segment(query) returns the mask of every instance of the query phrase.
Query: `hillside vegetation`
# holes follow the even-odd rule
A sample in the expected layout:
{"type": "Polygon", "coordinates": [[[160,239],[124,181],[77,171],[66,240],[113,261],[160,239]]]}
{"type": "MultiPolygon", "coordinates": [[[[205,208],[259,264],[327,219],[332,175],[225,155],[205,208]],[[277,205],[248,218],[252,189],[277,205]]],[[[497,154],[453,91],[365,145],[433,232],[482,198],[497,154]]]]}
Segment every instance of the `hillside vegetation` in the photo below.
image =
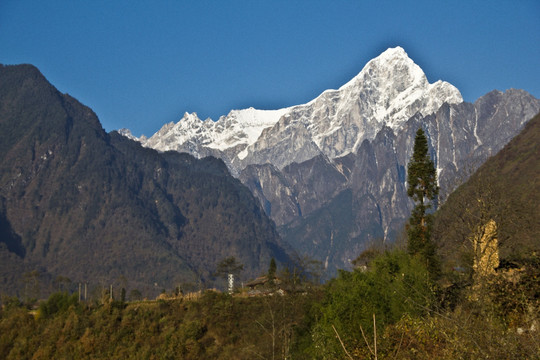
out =
{"type": "Polygon", "coordinates": [[[47,303],[64,303],[64,306],[56,306],[53,312],[45,310],[52,306],[41,306],[36,315],[30,315],[27,310],[15,306],[3,311],[0,320],[0,358],[5,359],[66,359],[70,358],[85,359],[252,359],[262,357],[266,358],[273,353],[280,358],[286,347],[290,347],[294,339],[292,329],[302,322],[306,302],[312,297],[298,296],[291,298],[276,297],[258,298],[239,298],[207,291],[200,299],[191,301],[179,300],[161,300],[149,302],[135,302],[127,304],[118,301],[97,306],[78,305],[76,300],[70,303],[68,294],[58,294],[47,303]]]}
{"type": "Polygon", "coordinates": [[[381,253],[369,263],[368,269],[342,273],[323,287],[302,287],[303,291],[279,295],[274,288],[267,288],[267,296],[245,297],[240,294],[230,295],[207,291],[199,298],[128,302],[103,300],[98,302],[78,304],[77,295],[55,293],[35,311],[31,312],[16,299],[4,299],[4,306],[0,314],[0,358],[7,359],[255,359],[374,359],[376,353],[377,359],[536,359],[539,355],[540,335],[534,325],[538,323],[538,314],[530,309],[538,309],[539,275],[539,258],[534,267],[527,267],[515,283],[501,280],[491,283],[482,301],[471,300],[469,287],[453,292],[454,298],[445,297],[448,291],[428,281],[428,274],[421,262],[399,249],[381,253]]]}

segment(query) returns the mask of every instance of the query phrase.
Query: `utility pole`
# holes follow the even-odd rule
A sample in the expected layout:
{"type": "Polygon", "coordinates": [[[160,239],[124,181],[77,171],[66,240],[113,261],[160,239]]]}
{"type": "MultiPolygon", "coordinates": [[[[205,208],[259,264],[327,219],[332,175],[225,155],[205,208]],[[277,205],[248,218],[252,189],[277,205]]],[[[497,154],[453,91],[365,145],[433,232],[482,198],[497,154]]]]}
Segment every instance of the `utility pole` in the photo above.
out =
{"type": "Polygon", "coordinates": [[[113,297],[113,286],[111,283],[110,288],[110,300],[112,303],[113,297]]]}
{"type": "Polygon", "coordinates": [[[79,281],[78,288],[78,301],[80,304],[81,300],[81,284],[79,281]]]}

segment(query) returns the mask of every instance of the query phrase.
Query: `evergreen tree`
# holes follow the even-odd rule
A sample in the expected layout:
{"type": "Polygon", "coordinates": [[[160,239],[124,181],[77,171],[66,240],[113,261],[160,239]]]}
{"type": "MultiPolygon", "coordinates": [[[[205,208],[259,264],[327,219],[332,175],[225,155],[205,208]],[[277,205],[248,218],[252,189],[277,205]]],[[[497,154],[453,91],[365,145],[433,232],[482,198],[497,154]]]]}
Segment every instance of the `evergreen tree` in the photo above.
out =
{"type": "Polygon", "coordinates": [[[407,192],[416,204],[413,210],[407,226],[408,244],[408,250],[409,254],[423,257],[431,273],[435,276],[438,272],[438,262],[435,255],[435,247],[430,236],[432,220],[432,216],[428,212],[436,198],[438,194],[439,188],[437,185],[437,176],[433,161],[430,158],[428,151],[428,144],[424,131],[420,128],[416,134],[413,155],[408,165],[408,174],[407,178],[408,186],[407,192]]]}
{"type": "Polygon", "coordinates": [[[227,279],[229,274],[233,274],[236,277],[238,277],[240,273],[244,269],[244,265],[239,262],[233,255],[229,257],[225,258],[217,264],[217,267],[214,276],[222,278],[225,280],[227,279]]]}
{"type": "Polygon", "coordinates": [[[272,287],[275,285],[276,273],[277,268],[276,263],[274,258],[271,258],[271,259],[269,267],[267,274],[268,284],[272,287]]]}
{"type": "Polygon", "coordinates": [[[277,268],[276,263],[274,258],[272,258],[270,262],[270,263],[267,276],[268,276],[268,278],[271,282],[275,277],[277,268]]]}

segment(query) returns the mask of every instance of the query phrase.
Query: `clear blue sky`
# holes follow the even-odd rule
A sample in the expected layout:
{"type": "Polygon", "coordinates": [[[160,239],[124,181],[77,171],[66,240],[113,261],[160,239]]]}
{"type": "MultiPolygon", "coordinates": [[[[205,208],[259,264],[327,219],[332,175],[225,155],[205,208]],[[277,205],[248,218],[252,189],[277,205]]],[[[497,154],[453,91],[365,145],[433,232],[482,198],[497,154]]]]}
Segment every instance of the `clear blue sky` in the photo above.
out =
{"type": "Polygon", "coordinates": [[[424,69],[430,82],[443,79],[457,86],[469,102],[494,89],[522,88],[540,98],[540,0],[490,1],[404,1],[367,0],[297,1],[287,0],[205,1],[41,0],[0,0],[0,64],[32,63],[60,90],[70,94],[95,111],[107,131],[127,127],[136,135],[151,135],[167,122],[179,120],[184,112],[197,112],[199,117],[216,119],[234,109],[249,107],[273,109],[307,102],[329,88],[338,88],[358,73],[367,62],[389,47],[402,46],[412,59],[424,69]]]}

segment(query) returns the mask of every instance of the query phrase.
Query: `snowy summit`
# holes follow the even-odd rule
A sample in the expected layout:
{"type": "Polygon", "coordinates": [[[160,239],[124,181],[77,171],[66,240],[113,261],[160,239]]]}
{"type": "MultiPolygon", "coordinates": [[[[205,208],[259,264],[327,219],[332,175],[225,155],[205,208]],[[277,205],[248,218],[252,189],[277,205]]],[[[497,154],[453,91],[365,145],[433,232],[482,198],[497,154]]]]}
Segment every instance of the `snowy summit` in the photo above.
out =
{"type": "Polygon", "coordinates": [[[452,104],[464,102],[460,93],[453,85],[440,80],[430,84],[421,68],[412,61],[401,47],[389,49],[367,63],[358,75],[337,90],[327,90],[313,100],[305,104],[277,110],[259,110],[252,108],[232,111],[218,120],[200,120],[195,113],[185,115],[179,122],[166,124],[158,132],[148,139],[139,139],[144,145],[161,151],[175,150],[188,152],[198,157],[213,155],[223,158],[230,167],[240,169],[250,164],[270,162],[280,168],[294,162],[304,161],[322,153],[330,158],[343,156],[355,150],[364,139],[372,139],[383,126],[388,126],[395,131],[400,129],[410,117],[418,113],[424,116],[433,113],[445,102],[452,104]]]}

